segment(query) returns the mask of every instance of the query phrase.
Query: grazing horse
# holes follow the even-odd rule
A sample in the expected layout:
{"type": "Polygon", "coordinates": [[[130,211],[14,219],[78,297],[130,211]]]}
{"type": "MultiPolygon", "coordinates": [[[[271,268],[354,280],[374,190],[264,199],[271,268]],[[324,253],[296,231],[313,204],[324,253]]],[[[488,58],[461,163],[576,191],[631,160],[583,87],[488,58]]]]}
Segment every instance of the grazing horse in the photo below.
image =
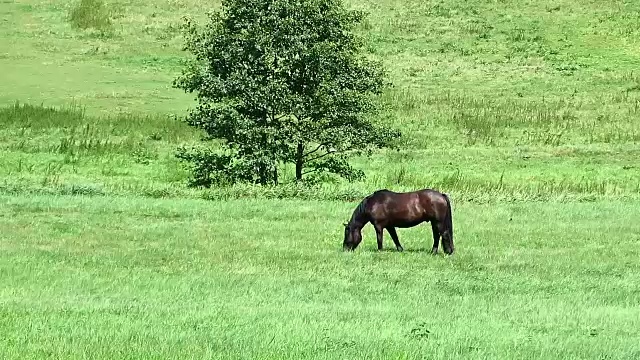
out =
{"type": "Polygon", "coordinates": [[[431,222],[434,243],[433,244],[432,253],[437,254],[440,239],[442,235],[442,243],[445,253],[449,255],[454,253],[453,234],[452,213],[450,200],[446,194],[430,189],[424,189],[412,192],[399,193],[384,189],[375,192],[363,199],[353,212],[350,221],[345,225],[343,248],[346,252],[354,250],[362,240],[361,230],[369,221],[376,230],[378,250],[382,250],[384,228],[388,231],[398,251],[403,251],[395,228],[409,228],[425,222],[431,222]]]}

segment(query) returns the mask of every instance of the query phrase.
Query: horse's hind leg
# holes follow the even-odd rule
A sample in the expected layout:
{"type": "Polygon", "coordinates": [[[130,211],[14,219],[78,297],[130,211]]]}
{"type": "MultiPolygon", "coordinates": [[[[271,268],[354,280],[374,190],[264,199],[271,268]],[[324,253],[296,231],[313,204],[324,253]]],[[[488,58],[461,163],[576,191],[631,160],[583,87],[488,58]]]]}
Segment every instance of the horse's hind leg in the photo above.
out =
{"type": "Polygon", "coordinates": [[[432,251],[433,254],[437,254],[440,240],[440,232],[438,224],[436,221],[432,221],[431,225],[432,229],[433,238],[434,240],[432,251]]]}
{"type": "Polygon", "coordinates": [[[397,250],[401,252],[402,250],[403,252],[403,248],[400,243],[398,237],[396,230],[394,227],[388,227],[386,228],[390,235],[395,245],[397,250]]]}
{"type": "Polygon", "coordinates": [[[438,222],[438,225],[439,233],[442,237],[442,243],[445,254],[449,255],[453,254],[454,250],[452,241],[452,237],[450,229],[446,226],[446,224],[442,222],[438,222]]]}

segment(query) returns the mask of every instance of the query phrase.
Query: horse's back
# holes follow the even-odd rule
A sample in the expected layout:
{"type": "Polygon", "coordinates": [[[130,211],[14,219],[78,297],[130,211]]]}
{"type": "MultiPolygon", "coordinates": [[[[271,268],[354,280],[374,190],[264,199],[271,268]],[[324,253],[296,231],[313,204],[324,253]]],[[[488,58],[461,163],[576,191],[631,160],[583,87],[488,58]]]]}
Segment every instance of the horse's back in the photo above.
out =
{"type": "Polygon", "coordinates": [[[374,192],[365,199],[371,205],[378,203],[391,202],[400,204],[413,202],[417,201],[421,203],[444,202],[446,197],[445,194],[430,188],[426,188],[408,192],[397,192],[386,189],[381,189],[374,192]]]}
{"type": "Polygon", "coordinates": [[[441,215],[448,207],[448,202],[445,194],[433,189],[427,188],[411,192],[403,193],[407,205],[412,207],[423,214],[423,216],[430,218],[439,218],[441,215]]]}
{"type": "Polygon", "coordinates": [[[436,190],[432,189],[423,189],[418,192],[422,202],[430,203],[435,205],[438,204],[447,205],[447,198],[446,194],[436,190]]]}
{"type": "Polygon", "coordinates": [[[370,195],[369,194],[368,198],[372,198],[387,195],[392,195],[397,193],[387,189],[380,189],[375,191],[370,195]]]}

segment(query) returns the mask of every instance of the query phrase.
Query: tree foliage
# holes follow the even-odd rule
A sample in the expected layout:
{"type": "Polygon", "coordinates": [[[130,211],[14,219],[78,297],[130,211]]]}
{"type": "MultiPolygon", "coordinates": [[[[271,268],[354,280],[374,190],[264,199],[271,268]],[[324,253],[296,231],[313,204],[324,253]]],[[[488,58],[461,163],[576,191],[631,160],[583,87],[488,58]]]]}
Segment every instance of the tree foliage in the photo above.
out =
{"type": "Polygon", "coordinates": [[[200,178],[197,185],[207,186],[218,181],[243,181],[263,184],[278,183],[279,167],[284,163],[295,163],[297,181],[307,173],[330,172],[351,180],[362,178],[364,174],[349,165],[347,156],[355,152],[388,146],[400,135],[399,131],[384,127],[372,120],[380,109],[378,98],[386,85],[384,72],[379,62],[368,60],[362,52],[363,42],[352,31],[363,18],[362,12],[346,10],[339,0],[222,0],[222,10],[209,15],[209,21],[201,27],[189,20],[185,21],[186,49],[193,56],[173,85],[195,95],[199,105],[189,113],[186,122],[205,131],[210,139],[223,140],[220,151],[182,151],[180,157],[194,163],[200,178]]]}

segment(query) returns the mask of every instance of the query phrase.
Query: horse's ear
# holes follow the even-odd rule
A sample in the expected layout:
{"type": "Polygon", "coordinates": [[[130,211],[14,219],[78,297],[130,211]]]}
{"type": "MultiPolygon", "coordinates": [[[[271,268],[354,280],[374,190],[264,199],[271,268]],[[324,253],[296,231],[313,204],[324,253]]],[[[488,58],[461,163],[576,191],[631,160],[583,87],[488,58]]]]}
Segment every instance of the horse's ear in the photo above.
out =
{"type": "Polygon", "coordinates": [[[346,227],[348,226],[348,223],[343,223],[343,226],[346,227]]]}

